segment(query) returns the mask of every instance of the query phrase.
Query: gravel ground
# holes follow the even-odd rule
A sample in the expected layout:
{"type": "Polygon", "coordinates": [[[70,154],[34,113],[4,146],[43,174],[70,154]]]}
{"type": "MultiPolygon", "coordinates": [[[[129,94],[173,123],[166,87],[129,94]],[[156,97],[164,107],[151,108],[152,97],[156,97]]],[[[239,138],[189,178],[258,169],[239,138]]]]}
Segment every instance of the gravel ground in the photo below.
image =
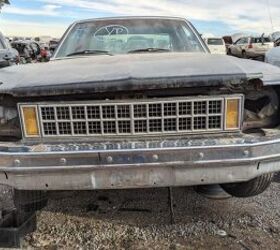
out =
{"type": "MultiPolygon", "coordinates": [[[[280,249],[280,177],[269,190],[260,196],[248,199],[231,199],[220,201],[209,200],[196,194],[192,188],[174,188],[174,204],[175,224],[171,224],[168,202],[168,189],[84,192],[69,192],[51,193],[49,204],[43,211],[37,214],[38,228],[36,232],[26,237],[22,248],[35,249],[148,249],[275,249],[280,249]]],[[[8,198],[11,193],[4,188],[0,189],[0,202],[6,206],[12,206],[8,198]]]]}

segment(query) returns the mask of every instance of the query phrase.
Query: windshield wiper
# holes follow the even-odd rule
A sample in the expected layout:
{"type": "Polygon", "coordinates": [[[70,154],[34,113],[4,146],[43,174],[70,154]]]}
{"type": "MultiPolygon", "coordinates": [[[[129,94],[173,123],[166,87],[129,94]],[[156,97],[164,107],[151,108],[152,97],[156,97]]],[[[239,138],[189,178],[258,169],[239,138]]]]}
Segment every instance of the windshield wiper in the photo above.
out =
{"type": "Polygon", "coordinates": [[[149,53],[162,52],[168,52],[172,51],[170,49],[156,48],[145,48],[141,49],[138,49],[129,51],[126,53],[142,53],[149,52],[147,53],[151,52],[149,53]]]}
{"type": "Polygon", "coordinates": [[[78,55],[105,55],[114,56],[107,51],[99,50],[92,50],[86,49],[88,50],[84,50],[71,53],[66,56],[67,57],[78,55]]]}

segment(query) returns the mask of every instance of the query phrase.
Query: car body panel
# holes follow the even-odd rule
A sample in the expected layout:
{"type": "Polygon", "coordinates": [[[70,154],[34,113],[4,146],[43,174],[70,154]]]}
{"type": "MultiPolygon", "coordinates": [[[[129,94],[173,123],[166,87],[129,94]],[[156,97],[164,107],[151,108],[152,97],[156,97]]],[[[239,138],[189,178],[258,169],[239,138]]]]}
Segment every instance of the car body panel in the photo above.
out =
{"type": "Polygon", "coordinates": [[[280,67],[280,47],[276,47],[272,49],[267,52],[266,55],[265,61],[270,64],[280,67]]]}
{"type": "Polygon", "coordinates": [[[280,76],[280,72],[279,68],[259,62],[251,61],[241,61],[233,57],[205,54],[173,53],[157,53],[153,54],[126,55],[108,56],[88,56],[76,58],[70,58],[66,60],[54,60],[47,64],[26,65],[14,68],[1,69],[0,80],[0,92],[17,96],[29,96],[72,94],[87,92],[124,91],[131,90],[173,88],[184,87],[207,86],[234,84],[239,84],[253,78],[261,78],[266,85],[279,83],[280,76]],[[31,69],[34,74],[29,74],[31,69]],[[62,75],[61,72],[68,72],[62,75]]]}

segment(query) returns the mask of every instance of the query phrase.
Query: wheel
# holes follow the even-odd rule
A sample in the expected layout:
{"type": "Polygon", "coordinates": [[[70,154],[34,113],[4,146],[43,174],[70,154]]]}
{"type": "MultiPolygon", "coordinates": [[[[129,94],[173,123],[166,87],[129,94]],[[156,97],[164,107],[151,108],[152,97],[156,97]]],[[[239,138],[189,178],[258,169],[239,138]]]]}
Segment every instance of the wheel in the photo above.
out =
{"type": "Polygon", "coordinates": [[[231,49],[228,49],[227,55],[232,56],[231,49]]]}
{"type": "Polygon", "coordinates": [[[14,204],[17,209],[26,212],[34,212],[40,210],[46,206],[47,204],[48,199],[47,192],[41,191],[34,191],[18,190],[14,190],[14,204]]]}
{"type": "Polygon", "coordinates": [[[255,196],[260,194],[264,192],[270,185],[273,179],[273,174],[266,174],[261,176],[247,182],[228,184],[222,184],[221,187],[229,194],[235,197],[243,198],[255,196]]]}
{"type": "Polygon", "coordinates": [[[248,57],[246,51],[243,51],[242,54],[242,58],[247,59],[248,59],[248,57]]]}

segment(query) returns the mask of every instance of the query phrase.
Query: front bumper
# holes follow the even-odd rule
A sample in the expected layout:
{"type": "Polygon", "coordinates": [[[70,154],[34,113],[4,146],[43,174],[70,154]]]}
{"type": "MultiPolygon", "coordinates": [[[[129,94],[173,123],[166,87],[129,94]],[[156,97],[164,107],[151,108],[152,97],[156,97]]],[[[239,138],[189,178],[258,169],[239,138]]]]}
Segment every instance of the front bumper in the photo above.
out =
{"type": "Polygon", "coordinates": [[[10,144],[6,145],[0,145],[0,184],[11,186],[18,189],[33,190],[82,190],[105,189],[144,188],[152,187],[185,186],[240,182],[250,180],[263,174],[280,171],[280,133],[275,130],[267,132],[267,136],[257,136],[241,135],[217,137],[211,136],[204,138],[157,140],[130,142],[51,144],[24,146],[10,144]]]}

